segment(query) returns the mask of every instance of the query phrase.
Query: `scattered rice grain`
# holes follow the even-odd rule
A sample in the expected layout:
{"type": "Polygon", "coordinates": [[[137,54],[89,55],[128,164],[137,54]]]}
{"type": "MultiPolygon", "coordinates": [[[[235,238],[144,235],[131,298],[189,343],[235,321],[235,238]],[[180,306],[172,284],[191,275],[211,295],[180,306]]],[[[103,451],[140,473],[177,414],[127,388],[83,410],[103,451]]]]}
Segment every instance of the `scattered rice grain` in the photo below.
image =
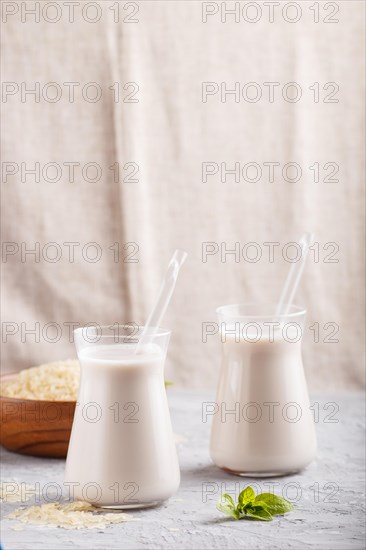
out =
{"type": "Polygon", "coordinates": [[[122,513],[103,513],[99,509],[88,503],[80,501],[76,501],[68,504],[54,503],[45,504],[40,506],[32,506],[25,509],[18,509],[8,515],[9,519],[17,519],[23,523],[38,525],[45,525],[64,528],[65,529],[105,529],[108,525],[137,520],[133,516],[122,513]]]}

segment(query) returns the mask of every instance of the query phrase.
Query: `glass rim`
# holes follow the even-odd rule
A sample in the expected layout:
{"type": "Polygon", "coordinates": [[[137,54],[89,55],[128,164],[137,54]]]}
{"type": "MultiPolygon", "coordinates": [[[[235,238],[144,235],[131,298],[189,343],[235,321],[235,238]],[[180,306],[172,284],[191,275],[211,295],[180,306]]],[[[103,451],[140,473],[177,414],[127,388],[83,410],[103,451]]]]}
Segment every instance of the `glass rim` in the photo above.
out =
{"type": "Polygon", "coordinates": [[[264,314],[258,314],[224,313],[231,308],[250,307],[250,306],[259,307],[264,304],[260,302],[244,302],[240,303],[234,303],[221,306],[216,308],[216,314],[221,314],[229,318],[234,319],[273,319],[277,318],[281,319],[286,318],[297,318],[305,315],[307,311],[303,306],[299,306],[295,304],[291,305],[290,310],[287,314],[276,315],[275,311],[278,304],[271,303],[267,304],[270,310],[273,306],[273,313],[264,314]]]}
{"type": "MultiPolygon", "coordinates": [[[[115,339],[119,337],[128,339],[129,338],[140,338],[142,330],[146,327],[143,325],[133,325],[128,323],[126,324],[100,325],[92,324],[79,327],[73,330],[74,335],[82,335],[84,331],[95,331],[95,333],[99,334],[101,338],[113,338],[115,339]],[[128,329],[133,332],[130,334],[119,333],[119,329],[128,329]],[[108,330],[108,334],[104,333],[108,330]]],[[[170,335],[172,330],[153,326],[149,328],[146,334],[151,336],[151,338],[166,336],[170,335]]]]}

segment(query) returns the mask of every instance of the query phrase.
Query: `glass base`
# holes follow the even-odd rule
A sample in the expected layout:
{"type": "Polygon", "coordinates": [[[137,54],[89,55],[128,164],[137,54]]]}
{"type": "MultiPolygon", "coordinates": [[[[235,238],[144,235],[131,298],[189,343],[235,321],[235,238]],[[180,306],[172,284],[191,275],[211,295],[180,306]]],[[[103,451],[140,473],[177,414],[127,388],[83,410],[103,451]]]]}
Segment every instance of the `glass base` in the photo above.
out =
{"type": "Polygon", "coordinates": [[[158,505],[162,503],[161,501],[152,501],[154,502],[144,503],[119,503],[111,505],[102,505],[92,504],[96,507],[101,508],[99,509],[116,510],[122,510],[141,509],[153,507],[158,505]]]}
{"type": "Polygon", "coordinates": [[[277,477],[281,477],[289,475],[293,475],[299,472],[299,470],[280,471],[264,472],[263,471],[259,472],[246,472],[236,471],[226,468],[221,468],[225,471],[233,475],[250,478],[264,478],[277,477]]]}

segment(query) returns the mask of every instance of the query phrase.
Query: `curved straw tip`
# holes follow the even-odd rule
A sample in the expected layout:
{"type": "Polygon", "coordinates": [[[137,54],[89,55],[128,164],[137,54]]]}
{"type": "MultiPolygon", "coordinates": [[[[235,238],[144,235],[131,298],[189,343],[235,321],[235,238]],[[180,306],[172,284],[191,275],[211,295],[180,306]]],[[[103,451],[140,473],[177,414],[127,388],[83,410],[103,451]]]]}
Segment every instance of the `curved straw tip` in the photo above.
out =
{"type": "Polygon", "coordinates": [[[185,261],[188,255],[185,251],[180,249],[176,249],[175,251],[172,259],[179,262],[180,265],[182,265],[185,261]]]}
{"type": "Polygon", "coordinates": [[[313,232],[309,232],[311,233],[308,233],[308,239],[309,245],[312,245],[314,243],[315,239],[315,234],[313,232]]]}
{"type": "Polygon", "coordinates": [[[312,232],[306,232],[304,236],[309,244],[312,244],[314,242],[315,234],[312,232]]]}
{"type": "Polygon", "coordinates": [[[311,246],[314,242],[315,237],[314,233],[310,232],[307,232],[303,234],[299,241],[299,243],[301,247],[305,247],[307,248],[311,246]]]}

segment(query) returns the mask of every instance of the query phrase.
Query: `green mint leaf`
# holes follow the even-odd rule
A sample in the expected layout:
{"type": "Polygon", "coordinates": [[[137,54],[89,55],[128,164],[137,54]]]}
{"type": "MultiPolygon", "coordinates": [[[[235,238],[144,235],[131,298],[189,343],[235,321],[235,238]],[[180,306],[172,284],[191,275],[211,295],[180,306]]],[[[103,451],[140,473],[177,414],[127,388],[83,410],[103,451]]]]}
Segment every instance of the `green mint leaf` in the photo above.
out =
{"type": "Polygon", "coordinates": [[[239,519],[239,513],[236,509],[235,504],[233,499],[230,495],[226,494],[223,494],[217,504],[217,509],[222,512],[234,518],[235,519],[239,519]]]}
{"type": "Polygon", "coordinates": [[[262,521],[272,521],[272,516],[270,512],[266,509],[259,506],[255,506],[251,507],[248,507],[243,518],[247,517],[249,519],[259,520],[262,521]]]}
{"type": "Polygon", "coordinates": [[[238,501],[238,506],[243,507],[253,502],[255,498],[255,493],[252,487],[248,486],[239,494],[238,501]]]}
{"type": "Polygon", "coordinates": [[[290,501],[279,496],[269,493],[263,493],[258,495],[257,495],[254,501],[254,505],[261,506],[265,506],[266,510],[272,515],[277,515],[284,514],[293,510],[295,508],[290,501]]]}
{"type": "Polygon", "coordinates": [[[293,510],[295,508],[290,501],[279,496],[269,493],[263,493],[256,496],[254,491],[249,485],[239,494],[237,507],[231,495],[223,494],[217,504],[217,509],[235,519],[244,519],[266,521],[272,521],[272,516],[284,514],[293,510]]]}

